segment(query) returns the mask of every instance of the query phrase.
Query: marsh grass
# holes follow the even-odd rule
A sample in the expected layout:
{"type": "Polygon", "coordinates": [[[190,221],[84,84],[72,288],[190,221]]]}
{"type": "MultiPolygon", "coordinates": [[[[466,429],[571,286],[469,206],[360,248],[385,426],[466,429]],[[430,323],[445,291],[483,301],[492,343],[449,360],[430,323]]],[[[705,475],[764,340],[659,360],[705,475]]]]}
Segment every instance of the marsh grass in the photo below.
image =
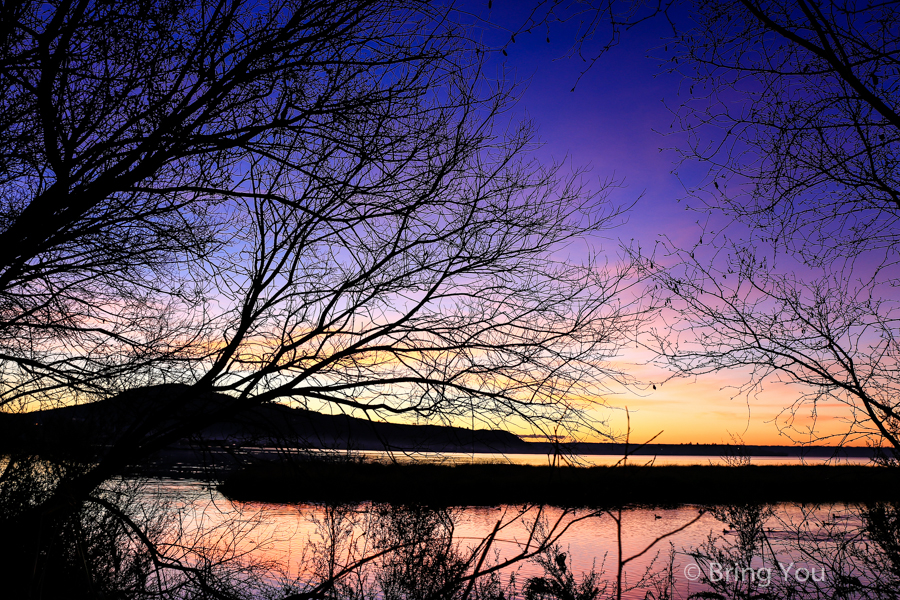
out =
{"type": "Polygon", "coordinates": [[[598,507],[628,504],[664,505],[788,502],[857,502],[900,499],[900,474],[890,468],[850,465],[707,466],[678,466],[558,467],[500,464],[390,464],[323,462],[302,462],[257,464],[232,474],[220,486],[220,492],[233,499],[280,502],[387,502],[401,504],[417,503],[450,506],[532,503],[569,507],[585,506],[598,507]]]}

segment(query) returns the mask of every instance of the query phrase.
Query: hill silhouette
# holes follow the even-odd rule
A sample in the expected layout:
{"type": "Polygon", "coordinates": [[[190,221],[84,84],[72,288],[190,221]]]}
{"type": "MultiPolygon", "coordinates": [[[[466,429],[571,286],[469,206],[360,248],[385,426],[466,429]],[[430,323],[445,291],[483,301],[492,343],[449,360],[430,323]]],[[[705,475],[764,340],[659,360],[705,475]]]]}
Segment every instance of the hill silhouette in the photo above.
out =
{"type": "MultiPolygon", "coordinates": [[[[276,403],[265,403],[235,413],[222,420],[203,426],[198,435],[182,442],[202,442],[219,445],[332,449],[464,452],[527,452],[530,445],[511,433],[499,430],[473,430],[454,426],[380,422],[342,414],[326,414],[276,403]]],[[[140,430],[150,434],[185,418],[203,419],[205,415],[216,413],[233,402],[233,398],[222,394],[193,395],[187,385],[171,384],[131,390],[105,400],[20,414],[0,413],[0,444],[7,448],[41,448],[68,437],[93,446],[110,444],[119,437],[140,430]]]]}
{"type": "Polygon", "coordinates": [[[527,442],[507,431],[483,429],[475,430],[459,427],[373,421],[344,414],[326,414],[276,403],[257,405],[214,421],[206,417],[210,414],[219,413],[235,399],[222,394],[197,395],[186,385],[170,384],[131,390],[102,401],[20,414],[0,413],[0,450],[52,454],[64,457],[80,452],[90,458],[126,435],[151,435],[184,419],[194,419],[201,423],[196,435],[173,444],[162,461],[166,463],[196,463],[204,459],[194,451],[186,452],[186,447],[234,455],[235,449],[240,449],[244,456],[271,457],[273,448],[345,451],[364,450],[380,451],[527,454],[553,454],[560,451],[573,454],[647,457],[662,456],[701,456],[713,458],[736,455],[798,458],[871,458],[881,451],[867,447],[800,446],[736,446],[724,444],[648,444],[640,447],[610,442],[578,443],[555,445],[548,442],[527,442]]]}

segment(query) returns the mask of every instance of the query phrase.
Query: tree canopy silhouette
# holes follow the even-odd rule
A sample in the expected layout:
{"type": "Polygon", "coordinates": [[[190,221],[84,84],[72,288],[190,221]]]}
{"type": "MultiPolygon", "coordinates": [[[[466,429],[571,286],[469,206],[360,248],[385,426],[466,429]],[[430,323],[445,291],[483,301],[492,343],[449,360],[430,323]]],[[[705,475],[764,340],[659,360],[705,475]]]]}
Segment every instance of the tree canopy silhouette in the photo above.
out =
{"type": "Polygon", "coordinates": [[[875,439],[900,449],[898,402],[897,275],[898,176],[900,64],[897,55],[900,33],[896,2],[864,5],[854,2],[811,3],[804,0],[784,3],[743,0],[739,3],[705,2],[693,5],[696,27],[681,33],[675,43],[671,67],[683,73],[689,99],[674,110],[680,142],[675,142],[685,162],[708,168],[701,182],[688,181],[687,206],[710,215],[696,245],[682,249],[667,241],[647,268],[658,270],[661,254],[677,255],[679,267],[659,273],[658,283],[675,311],[673,326],[659,331],[657,348],[682,372],[691,375],[733,368],[745,369],[752,374],[743,391],[750,393],[772,380],[800,385],[803,390],[783,414],[782,429],[802,442],[819,439],[807,419],[797,420],[800,411],[815,415],[824,404],[842,403],[849,408],[843,440],[875,439]]]}
{"type": "Polygon", "coordinates": [[[49,470],[13,456],[4,468],[3,526],[11,539],[28,539],[25,550],[4,550],[2,568],[36,574],[22,586],[50,585],[45,575],[67,563],[48,540],[27,531],[59,531],[85,501],[113,511],[93,490],[123,469],[217,421],[263,402],[284,398],[315,409],[358,411],[374,419],[405,414],[432,421],[532,425],[586,423],[585,410],[619,374],[607,362],[641,313],[625,299],[629,266],[609,265],[592,252],[581,264],[560,260],[559,251],[615,223],[621,210],[552,165],[542,166],[526,156],[536,143],[532,126],[504,116],[516,94],[516,85],[484,74],[489,55],[454,18],[453,10],[417,0],[342,1],[196,2],[136,0],[122,3],[79,1],[5,3],[0,9],[0,348],[0,403],[7,412],[93,401],[145,386],[181,384],[154,388],[156,408],[140,415],[107,445],[91,447],[82,462],[49,470]]]}

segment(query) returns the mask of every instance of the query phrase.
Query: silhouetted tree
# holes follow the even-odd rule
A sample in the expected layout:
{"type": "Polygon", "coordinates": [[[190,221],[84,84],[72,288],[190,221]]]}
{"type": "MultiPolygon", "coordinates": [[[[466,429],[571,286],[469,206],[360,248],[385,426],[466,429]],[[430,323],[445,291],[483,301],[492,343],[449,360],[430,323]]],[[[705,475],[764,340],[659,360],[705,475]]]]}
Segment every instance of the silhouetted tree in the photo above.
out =
{"type": "Polygon", "coordinates": [[[854,2],[702,2],[690,5],[696,25],[673,41],[672,67],[685,75],[689,99],[675,110],[679,150],[686,164],[708,168],[700,185],[688,180],[688,207],[709,214],[698,242],[689,249],[664,240],[664,250],[642,254],[646,268],[658,273],[657,283],[676,314],[656,337],[659,350],[681,373],[692,375],[736,368],[752,373],[744,392],[750,393],[772,380],[801,385],[802,393],[784,413],[783,429],[807,441],[818,439],[804,424],[791,430],[799,410],[809,409],[814,417],[818,403],[838,401],[849,407],[845,441],[868,435],[900,448],[898,402],[897,276],[900,121],[897,112],[900,75],[897,51],[900,35],[896,3],[864,5],[854,2]],[[661,272],[660,261],[670,266],[673,254],[680,266],[661,272]]]}
{"type": "Polygon", "coordinates": [[[451,10],[415,0],[370,1],[169,2],[141,0],[121,3],[78,1],[5,3],[0,9],[0,344],[0,405],[9,411],[100,400],[142,386],[177,383],[119,397],[130,419],[51,479],[43,467],[24,468],[18,456],[6,462],[0,493],[40,490],[1,517],[4,539],[22,539],[24,547],[5,546],[0,561],[6,582],[18,581],[22,593],[77,595],[91,590],[51,576],[58,555],[44,552],[51,538],[80,516],[102,482],[181,438],[260,403],[286,398],[313,408],[448,421],[585,424],[585,410],[610,380],[624,377],[606,363],[641,311],[621,294],[630,283],[628,265],[610,267],[592,252],[582,265],[561,261],[553,253],[614,223],[620,210],[571,179],[526,158],[535,138],[529,122],[506,126],[498,120],[513,98],[515,86],[482,77],[485,52],[455,21],[451,10]]]}

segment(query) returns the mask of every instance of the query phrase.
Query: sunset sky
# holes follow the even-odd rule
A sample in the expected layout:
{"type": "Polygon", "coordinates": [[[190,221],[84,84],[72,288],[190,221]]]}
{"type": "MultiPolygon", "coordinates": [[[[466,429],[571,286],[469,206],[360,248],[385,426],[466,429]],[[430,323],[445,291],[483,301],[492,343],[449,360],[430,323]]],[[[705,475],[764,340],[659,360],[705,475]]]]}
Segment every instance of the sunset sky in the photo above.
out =
{"type": "MultiPolygon", "coordinates": [[[[615,254],[619,239],[626,243],[633,239],[649,248],[661,234],[685,247],[696,243],[701,233],[697,222],[703,215],[685,208],[685,186],[698,182],[703,172],[696,164],[677,165],[678,156],[670,149],[679,143],[672,112],[685,97],[678,97],[682,75],[667,73],[661,58],[665,56],[666,37],[672,31],[663,19],[652,20],[623,35],[621,42],[593,65],[579,81],[587,62],[567,55],[578,27],[578,20],[551,28],[549,44],[544,30],[517,35],[515,44],[506,44],[507,57],[498,55],[497,69],[503,65],[528,84],[516,109],[536,122],[543,145],[536,155],[546,161],[566,159],[575,167],[589,166],[593,183],[614,178],[623,186],[611,193],[612,200],[628,204],[641,197],[623,225],[611,232],[603,247],[615,254]]],[[[730,443],[732,433],[750,444],[791,444],[791,439],[779,433],[779,423],[783,428],[787,414],[782,412],[803,393],[799,387],[774,383],[748,397],[735,389],[749,381],[746,373],[726,372],[694,379],[671,380],[655,390],[625,390],[607,399],[612,406],[630,409],[633,440],[643,441],[662,431],[658,443],[730,443]]],[[[819,435],[838,434],[847,430],[846,409],[840,404],[819,404],[816,419],[816,431],[819,435]]],[[[650,357],[645,353],[630,353],[622,356],[625,369],[644,381],[659,383],[672,374],[662,369],[640,365],[650,357]]],[[[494,1],[492,11],[483,10],[486,2],[476,2],[475,13],[496,23],[517,23],[526,17],[509,3],[494,1]]],[[[813,422],[807,409],[796,414],[791,435],[795,442],[810,442],[808,428],[813,422]]],[[[609,417],[614,430],[624,431],[626,421],[624,409],[597,414],[609,417]]],[[[487,29],[484,39],[502,45],[504,33],[487,29]]],[[[839,437],[821,443],[839,443],[839,437]]],[[[598,35],[594,47],[605,39],[598,35]]],[[[686,16],[675,14],[676,21],[686,16]]]]}

